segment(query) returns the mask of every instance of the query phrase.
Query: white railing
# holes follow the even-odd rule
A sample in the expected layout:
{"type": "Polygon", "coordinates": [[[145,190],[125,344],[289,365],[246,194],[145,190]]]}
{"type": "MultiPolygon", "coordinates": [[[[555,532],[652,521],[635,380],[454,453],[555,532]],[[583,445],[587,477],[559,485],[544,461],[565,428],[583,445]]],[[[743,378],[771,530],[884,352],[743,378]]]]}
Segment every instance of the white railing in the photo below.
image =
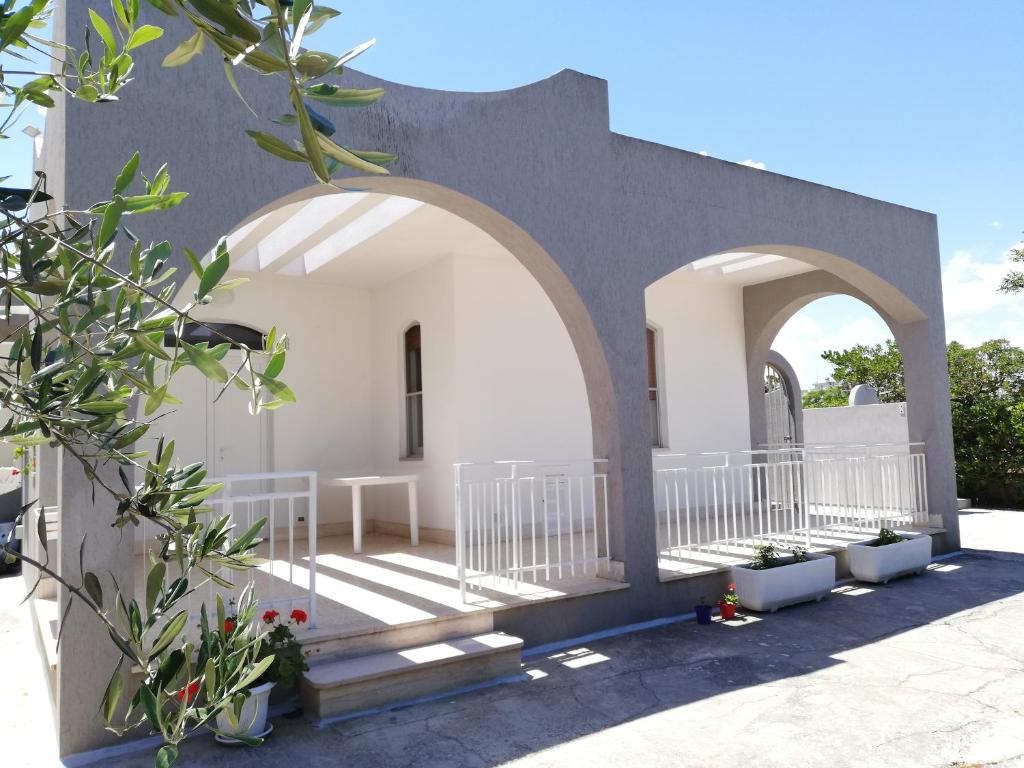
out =
{"type": "MultiPolygon", "coordinates": [[[[255,553],[266,562],[257,568],[242,571],[220,570],[217,575],[239,588],[239,576],[251,583],[256,582],[256,594],[262,608],[278,610],[285,615],[296,607],[307,610],[310,628],[316,628],[317,481],[316,472],[269,472],[233,475],[207,479],[208,483],[222,482],[224,486],[218,493],[203,501],[214,509],[213,515],[231,515],[233,526],[232,538],[240,536],[261,518],[268,518],[261,535],[262,541],[255,553]]],[[[211,611],[218,590],[226,603],[235,591],[219,587],[211,581],[204,589],[191,593],[188,599],[189,613],[197,613],[204,602],[211,611]]],[[[144,522],[136,536],[143,550],[151,550],[160,545],[156,538],[160,532],[154,524],[144,522]]],[[[145,573],[137,589],[144,587],[145,573]]]]}
{"type": "Polygon", "coordinates": [[[598,573],[609,561],[608,498],[607,474],[599,470],[607,461],[598,459],[557,462],[512,461],[487,463],[461,463],[455,465],[455,510],[456,560],[461,596],[466,601],[467,590],[490,588],[518,593],[524,582],[535,583],[598,573]]]}
{"type": "Polygon", "coordinates": [[[880,527],[897,528],[928,525],[927,471],[923,443],[895,445],[858,445],[802,446],[701,454],[660,454],[655,456],[655,494],[658,518],[658,540],[660,556],[685,558],[689,555],[736,556],[749,554],[754,543],[771,542],[787,547],[829,545],[877,531],[880,527]]]}

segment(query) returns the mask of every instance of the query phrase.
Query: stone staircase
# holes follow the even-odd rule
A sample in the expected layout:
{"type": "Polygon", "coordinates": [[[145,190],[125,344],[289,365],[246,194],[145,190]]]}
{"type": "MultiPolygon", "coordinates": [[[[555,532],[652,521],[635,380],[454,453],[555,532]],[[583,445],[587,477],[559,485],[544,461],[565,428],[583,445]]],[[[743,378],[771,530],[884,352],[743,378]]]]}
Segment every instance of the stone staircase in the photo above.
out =
{"type": "Polygon", "coordinates": [[[459,615],[356,634],[313,636],[302,640],[310,668],[300,682],[300,693],[305,715],[316,722],[365,714],[487,683],[516,678],[521,675],[522,639],[493,630],[493,615],[486,612],[459,615]]]}

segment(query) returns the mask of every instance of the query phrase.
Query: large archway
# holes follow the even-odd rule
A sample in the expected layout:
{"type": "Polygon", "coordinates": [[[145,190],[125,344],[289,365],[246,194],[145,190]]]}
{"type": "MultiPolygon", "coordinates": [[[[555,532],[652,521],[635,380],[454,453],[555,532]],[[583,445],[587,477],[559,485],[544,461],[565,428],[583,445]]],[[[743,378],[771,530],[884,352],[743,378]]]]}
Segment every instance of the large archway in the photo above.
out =
{"type": "Polygon", "coordinates": [[[668,414],[668,440],[653,455],[661,578],[689,575],[747,550],[760,538],[785,540],[803,536],[806,545],[827,540],[837,531],[824,523],[819,509],[842,510],[842,526],[859,530],[880,520],[879,509],[900,510],[888,523],[919,526],[929,525],[927,497],[937,487],[943,496],[947,479],[926,477],[927,434],[936,427],[936,415],[949,405],[934,402],[928,318],[905,294],[873,273],[836,255],[804,248],[762,245],[709,255],[661,278],[647,287],[647,322],[663,330],[661,370],[667,371],[658,401],[668,414]],[[866,303],[884,319],[905,352],[906,379],[910,402],[908,437],[901,448],[881,459],[879,452],[833,452],[825,465],[795,439],[795,417],[781,446],[767,446],[766,368],[773,363],[772,344],[780,329],[797,311],[820,297],[837,294],[852,296],[866,303]],[[871,464],[871,496],[855,497],[839,489],[839,479],[828,473],[858,471],[871,464]],[[770,510],[780,518],[767,523],[764,510],[770,510]],[[849,466],[832,462],[840,453],[849,466]],[[871,455],[868,464],[855,462],[863,455],[871,455]],[[733,391],[738,383],[744,394],[733,391]]]}
{"type": "MultiPolygon", "coordinates": [[[[600,590],[613,558],[611,527],[619,525],[607,459],[617,440],[608,372],[596,333],[577,294],[551,259],[528,234],[491,210],[453,192],[419,182],[397,180],[386,189],[315,187],[300,191],[254,213],[226,236],[233,263],[229,275],[248,278],[248,283],[196,310],[198,319],[259,333],[273,327],[290,334],[284,375],[299,401],[272,413],[272,422],[255,431],[241,410],[209,405],[209,383],[199,378],[205,411],[170,411],[163,420],[171,430],[198,433],[187,444],[218,473],[226,466],[233,492],[247,482],[258,486],[241,497],[248,515],[268,515],[281,556],[270,551],[271,575],[288,574],[282,589],[292,594],[297,564],[311,594],[317,568],[334,581],[379,579],[406,592],[421,589],[459,606],[498,607],[510,600],[557,596],[573,589],[600,590]],[[300,476],[315,487],[317,511],[307,486],[304,496],[287,485],[300,476]],[[452,578],[457,586],[432,587],[420,582],[452,578]],[[421,541],[431,547],[429,556],[414,549],[421,541]],[[288,497],[287,515],[274,505],[288,497]]],[[[327,623],[344,624],[354,598],[322,599],[327,623]]],[[[363,613],[383,610],[388,600],[363,600],[363,613]]],[[[195,275],[179,289],[186,295],[194,291],[195,275]]],[[[417,616],[418,603],[398,617],[417,616]]]]}

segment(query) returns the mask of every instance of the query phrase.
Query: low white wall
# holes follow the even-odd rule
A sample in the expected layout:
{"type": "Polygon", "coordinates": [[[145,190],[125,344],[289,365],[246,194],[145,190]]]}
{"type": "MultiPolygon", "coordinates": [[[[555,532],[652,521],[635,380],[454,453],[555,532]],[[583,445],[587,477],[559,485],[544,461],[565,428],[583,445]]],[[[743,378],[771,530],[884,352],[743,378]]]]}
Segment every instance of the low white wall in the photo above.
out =
{"type": "Polygon", "coordinates": [[[905,403],[822,408],[808,408],[803,410],[804,441],[808,444],[857,443],[893,443],[904,444],[909,441],[908,423],[905,403]]]}
{"type": "Polygon", "coordinates": [[[750,435],[742,293],[742,287],[707,279],[693,272],[679,271],[666,276],[646,289],[647,321],[659,330],[661,366],[659,371],[661,398],[663,447],[674,452],[730,451],[750,449],[750,435]]]}

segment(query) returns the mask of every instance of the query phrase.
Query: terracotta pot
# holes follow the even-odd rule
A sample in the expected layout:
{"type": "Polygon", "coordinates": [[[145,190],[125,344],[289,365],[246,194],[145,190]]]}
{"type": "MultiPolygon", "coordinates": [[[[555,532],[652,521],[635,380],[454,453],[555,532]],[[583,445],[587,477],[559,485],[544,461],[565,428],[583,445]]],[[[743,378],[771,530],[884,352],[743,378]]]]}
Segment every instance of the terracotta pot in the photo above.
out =
{"type": "Polygon", "coordinates": [[[730,620],[735,618],[737,606],[734,604],[723,602],[719,602],[720,617],[724,620],[730,620]]]}

